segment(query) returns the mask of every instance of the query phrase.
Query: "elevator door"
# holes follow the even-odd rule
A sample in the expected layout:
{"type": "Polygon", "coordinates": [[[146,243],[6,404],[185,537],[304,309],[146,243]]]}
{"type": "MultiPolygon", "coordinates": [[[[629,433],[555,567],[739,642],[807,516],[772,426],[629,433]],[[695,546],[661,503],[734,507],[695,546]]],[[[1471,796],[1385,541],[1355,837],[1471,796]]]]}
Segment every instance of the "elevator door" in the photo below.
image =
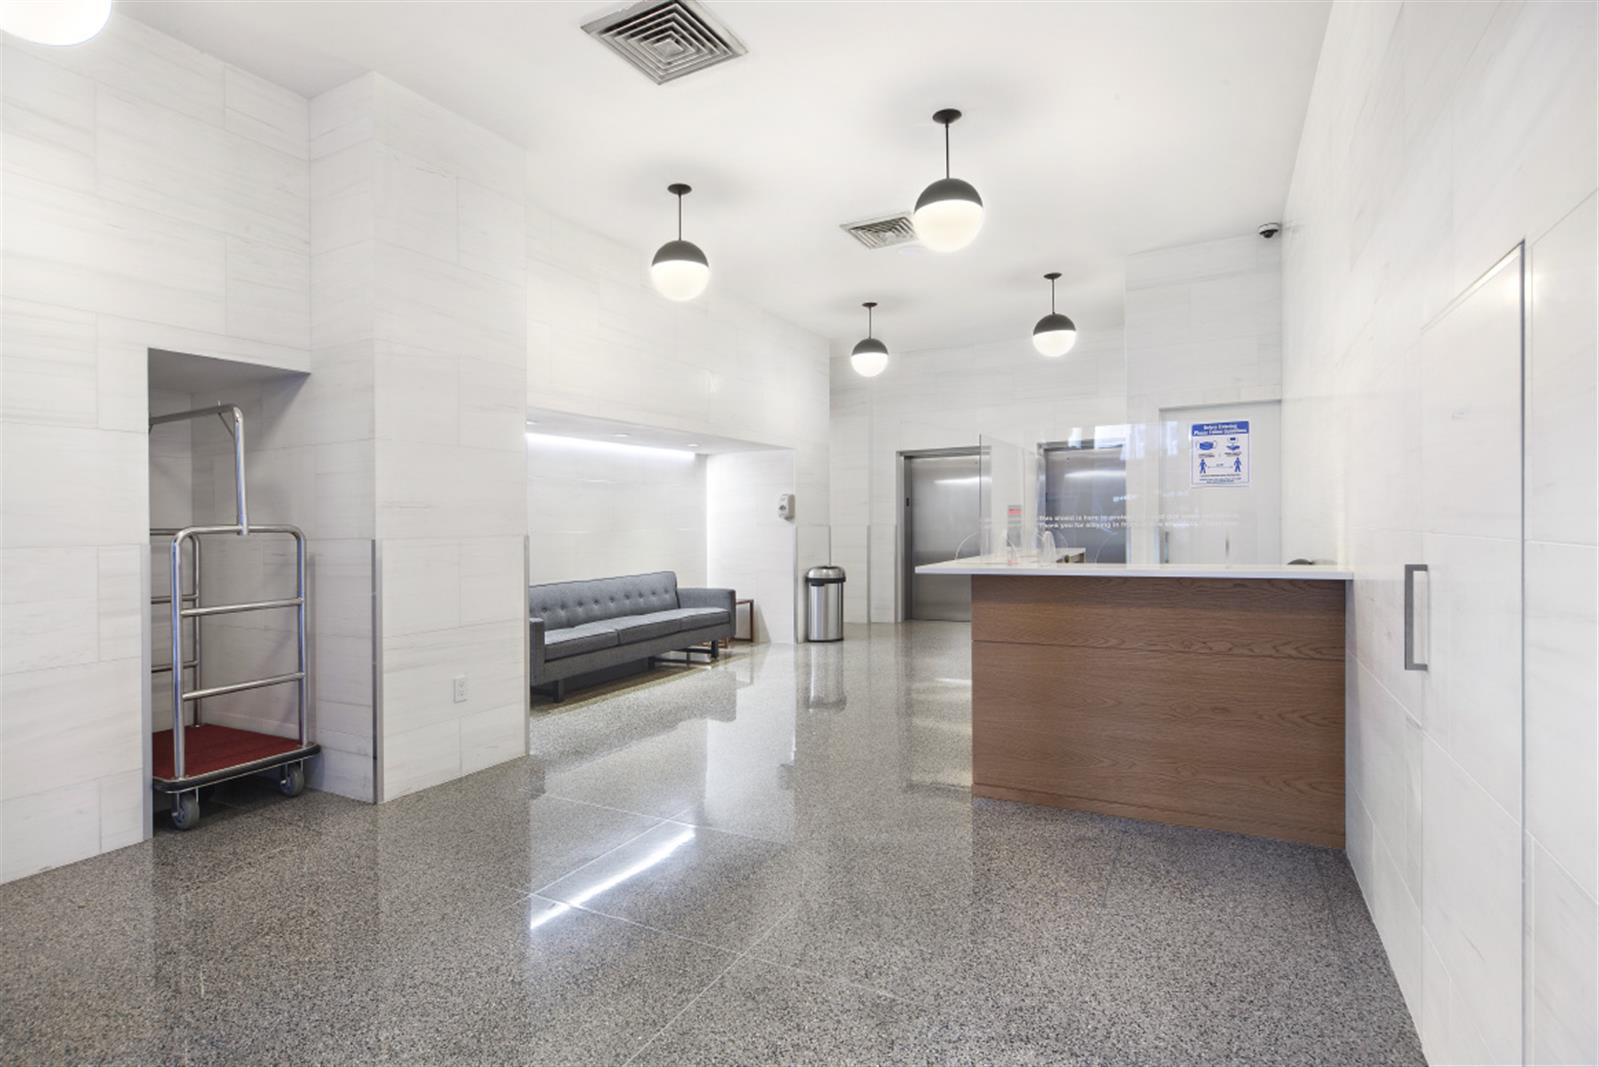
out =
{"type": "Polygon", "coordinates": [[[945,561],[977,553],[980,504],[980,465],[977,451],[905,457],[906,514],[905,519],[905,556],[908,574],[907,617],[914,619],[970,621],[970,579],[964,576],[915,574],[918,565],[945,561]]]}
{"type": "Polygon", "coordinates": [[[1051,532],[1058,548],[1083,548],[1087,563],[1126,563],[1126,463],[1122,445],[1095,448],[1091,442],[1085,446],[1042,445],[1044,462],[1042,514],[1044,528],[1051,532]]]}

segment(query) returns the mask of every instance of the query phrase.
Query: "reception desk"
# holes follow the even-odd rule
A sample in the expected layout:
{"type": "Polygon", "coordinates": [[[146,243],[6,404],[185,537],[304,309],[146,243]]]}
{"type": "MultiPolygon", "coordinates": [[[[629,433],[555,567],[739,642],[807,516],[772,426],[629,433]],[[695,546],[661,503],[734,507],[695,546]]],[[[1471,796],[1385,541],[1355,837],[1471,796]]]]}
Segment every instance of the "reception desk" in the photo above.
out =
{"type": "Polygon", "coordinates": [[[1344,763],[1345,591],[1351,572],[1328,566],[1018,564],[978,559],[919,566],[917,573],[969,575],[972,581],[973,791],[976,795],[1336,847],[1344,843],[1344,763]]]}

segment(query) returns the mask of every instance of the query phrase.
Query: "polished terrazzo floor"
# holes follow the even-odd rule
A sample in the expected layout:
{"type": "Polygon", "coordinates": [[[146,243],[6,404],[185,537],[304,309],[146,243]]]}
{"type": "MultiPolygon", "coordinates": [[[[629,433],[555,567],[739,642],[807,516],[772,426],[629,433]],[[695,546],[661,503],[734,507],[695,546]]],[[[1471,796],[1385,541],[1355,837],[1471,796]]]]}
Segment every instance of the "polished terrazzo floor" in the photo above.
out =
{"type": "Polygon", "coordinates": [[[843,645],[739,648],[724,660],[535,712],[531,757],[375,808],[312,792],[291,802],[256,784],[236,785],[207,804],[202,826],[0,888],[0,1060],[7,1064],[77,1063],[758,1064],[992,1063],[997,1064],[1422,1063],[1417,1039],[1342,853],[970,798],[968,629],[951,623],[852,629],[843,645]]]}

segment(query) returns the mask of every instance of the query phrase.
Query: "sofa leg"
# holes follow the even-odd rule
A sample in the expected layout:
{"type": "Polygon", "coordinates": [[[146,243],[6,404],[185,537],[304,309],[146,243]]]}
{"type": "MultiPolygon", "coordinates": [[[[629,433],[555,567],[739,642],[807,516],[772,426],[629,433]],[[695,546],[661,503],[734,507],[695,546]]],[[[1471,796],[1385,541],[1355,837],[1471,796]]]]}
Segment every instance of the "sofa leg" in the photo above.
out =
{"type": "Polygon", "coordinates": [[[564,701],[565,691],[565,685],[564,680],[558,680],[553,683],[553,702],[559,703],[564,701]]]}
{"type": "Polygon", "coordinates": [[[714,660],[719,658],[720,651],[719,648],[719,642],[713,639],[710,643],[711,653],[711,658],[714,660]]]}

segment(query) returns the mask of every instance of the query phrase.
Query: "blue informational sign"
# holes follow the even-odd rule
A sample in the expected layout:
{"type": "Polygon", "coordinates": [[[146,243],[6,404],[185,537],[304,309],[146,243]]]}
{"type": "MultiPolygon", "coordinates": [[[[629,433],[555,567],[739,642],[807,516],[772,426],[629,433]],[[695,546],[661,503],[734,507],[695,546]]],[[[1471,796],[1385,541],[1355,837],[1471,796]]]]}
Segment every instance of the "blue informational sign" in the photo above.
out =
{"type": "Polygon", "coordinates": [[[1191,487],[1248,485],[1250,465],[1250,426],[1248,420],[1191,423],[1191,487]]]}

